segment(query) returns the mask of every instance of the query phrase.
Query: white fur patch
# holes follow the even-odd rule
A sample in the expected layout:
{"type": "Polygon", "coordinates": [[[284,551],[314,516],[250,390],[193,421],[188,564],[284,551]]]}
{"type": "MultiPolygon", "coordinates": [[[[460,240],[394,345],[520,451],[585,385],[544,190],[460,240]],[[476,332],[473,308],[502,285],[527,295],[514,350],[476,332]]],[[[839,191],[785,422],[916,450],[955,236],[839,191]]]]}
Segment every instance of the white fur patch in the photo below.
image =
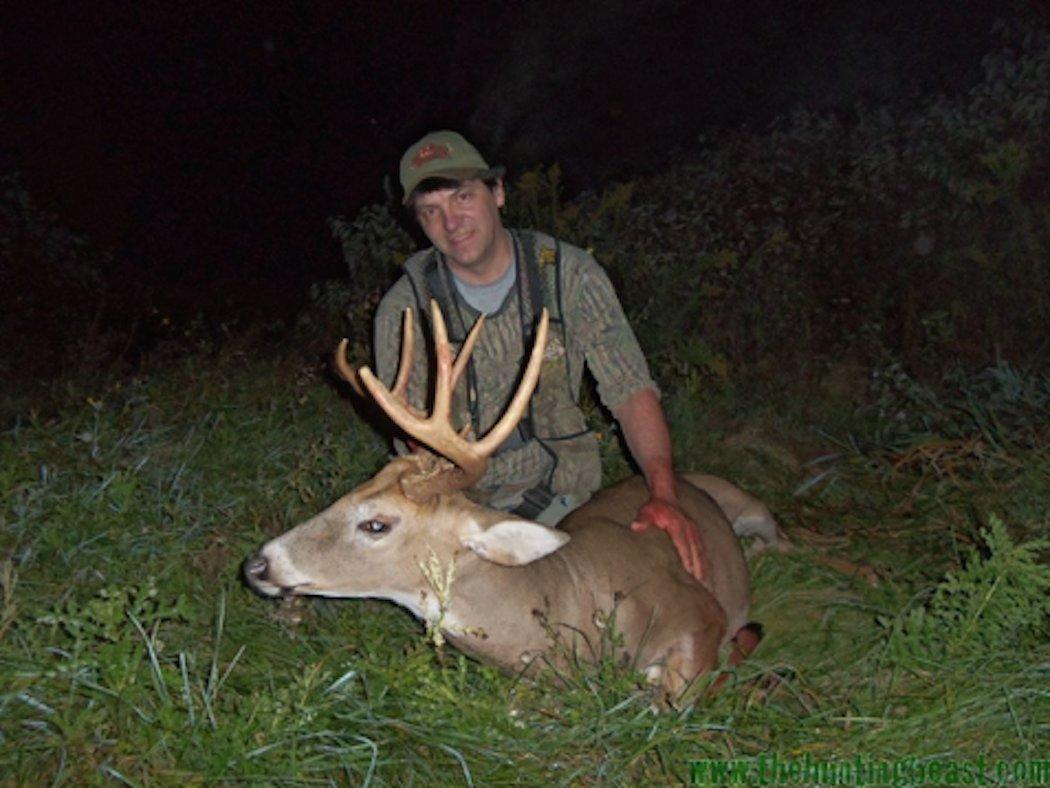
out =
{"type": "Polygon", "coordinates": [[[526,520],[509,519],[494,524],[483,531],[476,522],[472,522],[462,539],[462,544],[483,559],[505,566],[521,566],[548,555],[566,544],[570,537],[565,533],[553,528],[526,520]]]}
{"type": "MultiPolygon", "coordinates": [[[[310,592],[313,595],[334,598],[349,599],[380,599],[390,601],[405,608],[417,618],[433,623],[441,620],[441,612],[439,602],[432,593],[425,591],[418,591],[414,593],[381,588],[357,593],[348,593],[335,590],[318,589],[310,592]]],[[[459,622],[450,611],[446,611],[442,626],[459,627],[459,622]]]]}
{"type": "Polygon", "coordinates": [[[435,621],[439,619],[441,613],[438,601],[433,594],[426,591],[418,591],[414,593],[407,593],[400,591],[378,589],[369,593],[369,597],[389,600],[405,608],[418,618],[428,621],[435,621]]]}
{"type": "Polygon", "coordinates": [[[732,522],[732,530],[738,538],[757,537],[767,544],[773,544],[777,538],[775,524],[771,518],[758,514],[741,514],[732,522]]]}
{"type": "Polygon", "coordinates": [[[263,548],[263,555],[268,562],[270,575],[278,578],[282,587],[287,588],[310,584],[314,579],[296,569],[282,539],[278,539],[263,548]]]}

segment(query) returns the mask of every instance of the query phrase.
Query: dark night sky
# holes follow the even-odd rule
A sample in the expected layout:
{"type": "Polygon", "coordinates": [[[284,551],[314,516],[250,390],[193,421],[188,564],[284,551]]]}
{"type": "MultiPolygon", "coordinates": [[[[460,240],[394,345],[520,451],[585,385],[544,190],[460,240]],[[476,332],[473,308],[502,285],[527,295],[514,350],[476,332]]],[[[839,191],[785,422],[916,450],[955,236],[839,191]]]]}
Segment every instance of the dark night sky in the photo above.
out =
{"type": "Polygon", "coordinates": [[[396,188],[396,163],[404,146],[431,128],[456,127],[511,170],[559,160],[577,189],[657,169],[712,126],[761,125],[796,102],[831,110],[923,92],[956,90],[976,78],[981,55],[992,46],[991,22],[1002,3],[883,0],[837,3],[638,1],[501,3],[451,2],[208,4],[104,2],[8,5],[0,33],[0,173],[18,169],[36,200],[54,207],[69,225],[115,253],[127,276],[145,284],[159,301],[184,310],[213,309],[228,301],[284,314],[301,302],[308,282],[344,271],[338,249],[328,237],[324,219],[384,199],[383,176],[396,188]]]}

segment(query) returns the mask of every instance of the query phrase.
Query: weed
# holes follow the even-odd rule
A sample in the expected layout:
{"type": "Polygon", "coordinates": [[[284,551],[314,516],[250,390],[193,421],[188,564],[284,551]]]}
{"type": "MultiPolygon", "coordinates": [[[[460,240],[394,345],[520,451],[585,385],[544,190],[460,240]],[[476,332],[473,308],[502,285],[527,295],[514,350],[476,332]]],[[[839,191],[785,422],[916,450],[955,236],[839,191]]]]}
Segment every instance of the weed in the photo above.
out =
{"type": "Polygon", "coordinates": [[[1038,560],[1050,547],[1050,539],[1035,540],[1018,545],[1013,542],[1001,520],[992,515],[988,527],[979,531],[987,554],[971,549],[962,568],[948,573],[944,580],[921,595],[919,602],[910,606],[893,619],[880,619],[880,624],[887,629],[888,648],[894,659],[906,665],[926,665],[990,654],[1009,649],[1026,649],[1038,642],[1044,642],[1050,630],[1050,567],[1038,560]]]}

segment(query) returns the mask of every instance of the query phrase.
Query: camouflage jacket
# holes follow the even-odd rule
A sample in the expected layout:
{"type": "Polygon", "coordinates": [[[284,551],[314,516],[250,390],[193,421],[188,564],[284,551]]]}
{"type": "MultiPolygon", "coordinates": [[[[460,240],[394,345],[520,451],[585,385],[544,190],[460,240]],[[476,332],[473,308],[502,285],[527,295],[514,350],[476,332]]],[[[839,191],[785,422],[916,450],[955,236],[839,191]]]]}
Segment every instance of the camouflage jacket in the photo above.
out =
{"type": "MultiPolygon", "coordinates": [[[[588,252],[539,233],[510,230],[519,278],[496,313],[488,315],[468,368],[453,396],[453,422],[458,427],[472,420],[475,434],[484,435],[504,411],[517,386],[531,339],[537,297],[551,310],[551,326],[540,379],[523,426],[493,455],[484,478],[475,486],[477,497],[498,508],[511,508],[524,490],[546,483],[553,493],[570,493],[585,501],[600,485],[601,472],[597,441],[588,428],[578,402],[584,365],[596,379],[599,397],[612,412],[638,390],[656,387],[635,336],[628,323],[608,276],[588,252]],[[529,283],[527,271],[539,271],[541,283],[529,283]],[[537,265],[527,265],[530,254],[537,265]]],[[[415,348],[431,348],[428,302],[433,295],[442,304],[452,346],[455,352],[479,314],[462,299],[440,254],[432,248],[413,255],[404,264],[405,272],[381,301],[375,318],[374,347],[378,377],[391,386],[399,359],[403,312],[408,307],[416,311],[415,348]],[[419,319],[420,307],[428,317],[419,319]]],[[[429,408],[431,392],[427,354],[416,351],[408,392],[410,403],[429,408]]]]}

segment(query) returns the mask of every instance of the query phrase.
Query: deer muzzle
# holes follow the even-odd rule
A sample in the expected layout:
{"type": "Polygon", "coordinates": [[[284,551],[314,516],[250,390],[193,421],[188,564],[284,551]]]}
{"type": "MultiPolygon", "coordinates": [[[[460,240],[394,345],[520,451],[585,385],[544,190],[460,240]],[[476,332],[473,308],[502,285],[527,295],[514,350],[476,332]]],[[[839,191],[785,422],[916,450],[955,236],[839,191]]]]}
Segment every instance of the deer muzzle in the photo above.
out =
{"type": "Polygon", "coordinates": [[[291,594],[296,586],[285,586],[273,582],[270,575],[270,563],[266,556],[260,551],[248,557],[243,564],[243,573],[246,580],[252,588],[258,592],[267,596],[282,596],[291,594]]]}

